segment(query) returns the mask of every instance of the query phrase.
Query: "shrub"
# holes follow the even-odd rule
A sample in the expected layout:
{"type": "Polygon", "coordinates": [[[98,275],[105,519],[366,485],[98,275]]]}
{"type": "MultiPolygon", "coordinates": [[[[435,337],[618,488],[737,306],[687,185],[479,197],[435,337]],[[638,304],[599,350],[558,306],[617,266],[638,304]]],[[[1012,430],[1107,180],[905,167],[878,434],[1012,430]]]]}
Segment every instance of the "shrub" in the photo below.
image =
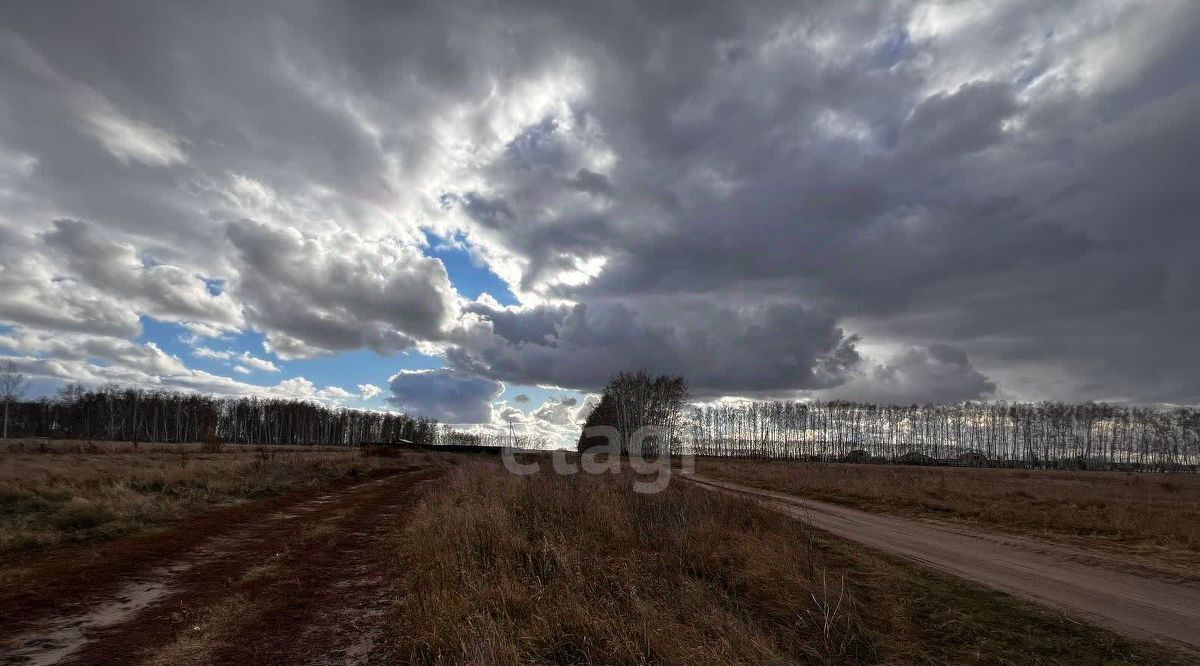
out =
{"type": "Polygon", "coordinates": [[[88,500],[77,497],[72,499],[58,509],[51,517],[51,523],[60,529],[69,530],[84,530],[94,528],[112,519],[111,514],[102,507],[88,500]]]}

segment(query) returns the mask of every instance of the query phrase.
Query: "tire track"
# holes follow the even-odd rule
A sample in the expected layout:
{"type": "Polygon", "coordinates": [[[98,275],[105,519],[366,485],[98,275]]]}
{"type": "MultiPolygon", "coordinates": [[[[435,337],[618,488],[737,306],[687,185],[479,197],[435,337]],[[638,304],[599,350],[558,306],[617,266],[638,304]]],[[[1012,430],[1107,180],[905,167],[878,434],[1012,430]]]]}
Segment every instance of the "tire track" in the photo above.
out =
{"type": "MultiPolygon", "coordinates": [[[[346,524],[369,519],[371,513],[393,502],[415,482],[438,473],[428,468],[403,468],[383,477],[318,493],[307,493],[290,501],[251,502],[237,507],[238,520],[222,529],[208,517],[182,524],[152,538],[153,558],[131,557],[124,577],[113,579],[112,570],[121,570],[121,555],[99,559],[95,585],[73,590],[73,596],[58,603],[48,602],[21,617],[21,622],[5,627],[0,644],[0,664],[45,665],[65,663],[126,663],[171,640],[205,608],[229,596],[232,582],[243,578],[250,569],[283,552],[300,535],[318,525],[335,533],[346,524]],[[209,533],[198,538],[194,531],[199,526],[210,528],[209,533]]],[[[298,562],[331,554],[320,550],[290,555],[298,562]]],[[[73,581],[88,580],[86,562],[67,576],[73,581]]],[[[26,596],[15,594],[11,598],[27,602],[26,596]]],[[[125,543],[113,546],[120,552],[125,543]]]]}

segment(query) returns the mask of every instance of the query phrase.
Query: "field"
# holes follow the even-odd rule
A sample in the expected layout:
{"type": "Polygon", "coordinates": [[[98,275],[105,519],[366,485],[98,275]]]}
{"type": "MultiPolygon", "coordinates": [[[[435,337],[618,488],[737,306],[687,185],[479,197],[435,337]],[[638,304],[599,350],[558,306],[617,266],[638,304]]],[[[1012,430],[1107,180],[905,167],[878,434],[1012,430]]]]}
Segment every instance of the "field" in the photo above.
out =
{"type": "Polygon", "coordinates": [[[523,479],[496,472],[495,466],[476,464],[456,468],[444,484],[427,496],[397,542],[402,572],[399,596],[390,616],[402,636],[416,639],[398,641],[402,663],[1021,663],[1038,653],[1045,661],[1118,662],[1163,657],[1097,631],[955,581],[921,572],[831,538],[746,500],[715,495],[678,481],[660,495],[640,495],[630,491],[631,475],[565,478],[544,474],[523,479]]]}
{"type": "Polygon", "coordinates": [[[624,663],[1167,663],[1184,658],[845,542],[747,499],[711,492],[677,479],[661,494],[632,493],[633,474],[557,476],[548,471],[523,478],[508,474],[493,457],[457,454],[407,454],[383,459],[345,450],[223,449],[69,445],[45,452],[14,446],[4,452],[6,483],[23,498],[42,497],[45,502],[2,524],[6,543],[23,543],[8,533],[40,534],[35,551],[25,544],[0,571],[0,617],[24,619],[0,626],[0,642],[13,662],[195,664],[224,663],[624,663]],[[86,529],[54,520],[67,506],[83,502],[104,507],[105,519],[86,529]]]}
{"type": "Polygon", "coordinates": [[[1136,563],[1192,579],[1200,578],[1200,475],[963,468],[703,459],[697,461],[697,471],[710,477],[882,513],[959,523],[1118,553],[1136,563]]]}
{"type": "Polygon", "coordinates": [[[314,447],[169,445],[33,440],[15,440],[0,444],[0,561],[25,552],[44,550],[68,543],[101,541],[165,525],[228,503],[259,498],[369,472],[377,464],[374,459],[365,459],[354,450],[314,447]]]}

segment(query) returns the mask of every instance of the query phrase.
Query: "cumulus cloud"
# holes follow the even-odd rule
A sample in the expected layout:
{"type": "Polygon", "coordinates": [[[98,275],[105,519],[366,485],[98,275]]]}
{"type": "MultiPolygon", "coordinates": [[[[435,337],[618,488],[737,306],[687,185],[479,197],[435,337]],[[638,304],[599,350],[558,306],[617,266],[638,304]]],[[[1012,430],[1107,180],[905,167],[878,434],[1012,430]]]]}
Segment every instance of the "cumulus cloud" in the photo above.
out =
{"type": "Polygon", "coordinates": [[[192,355],[201,358],[216,360],[230,360],[234,355],[233,351],[223,350],[216,350],[203,346],[198,346],[192,349],[192,355]]]}
{"type": "Polygon", "coordinates": [[[492,404],[504,389],[500,382],[461,373],[451,369],[435,370],[404,370],[390,377],[389,382],[390,396],[386,399],[388,403],[402,410],[432,418],[444,423],[457,424],[477,424],[493,422],[492,404]]]}
{"type": "Polygon", "coordinates": [[[189,321],[184,321],[179,323],[195,338],[218,338],[222,337],[228,333],[236,332],[237,328],[225,327],[219,324],[213,324],[205,322],[189,321]]]}
{"type": "Polygon", "coordinates": [[[354,397],[354,394],[342,388],[334,386],[329,386],[314,393],[317,397],[331,399],[339,401],[349,399],[354,397]]]}
{"type": "Polygon", "coordinates": [[[550,424],[563,426],[574,425],[578,424],[576,419],[579,403],[578,399],[573,397],[559,398],[550,397],[542,405],[530,412],[530,417],[550,424]]]}
{"type": "Polygon", "coordinates": [[[492,421],[485,423],[472,424],[468,430],[506,436],[511,433],[523,437],[530,445],[553,448],[573,448],[577,440],[580,426],[598,402],[599,395],[589,394],[581,399],[573,396],[549,396],[541,404],[526,411],[502,401],[493,403],[492,421]]]}
{"type": "Polygon", "coordinates": [[[178,267],[154,262],[152,257],[140,256],[132,245],[112,241],[101,235],[94,225],[75,220],[61,219],[54,222],[54,228],[42,237],[67,274],[88,285],[135,304],[139,311],[167,320],[199,320],[237,326],[241,320],[240,308],[227,294],[212,294],[203,279],[178,267]]]}
{"type": "Polygon", "coordinates": [[[231,350],[215,350],[200,344],[192,349],[192,355],[199,358],[222,361],[236,361],[235,371],[241,374],[248,374],[255,370],[265,372],[280,372],[280,368],[271,361],[254,356],[247,352],[237,353],[231,350]]]}
{"type": "MultiPolygon", "coordinates": [[[[1199,355],[1188,336],[1200,321],[1197,293],[1200,198],[1182,175],[1193,171],[1200,92],[1200,10],[1194,2],[846,3],[820,0],[809,4],[696,2],[675,10],[629,2],[597,13],[569,3],[496,4],[463,13],[442,2],[360,6],[261,3],[238,11],[171,3],[151,12],[99,4],[9,3],[0,12],[0,88],[6,92],[0,123],[0,324],[55,334],[137,339],[143,315],[181,323],[198,338],[254,329],[282,360],[361,349],[441,353],[464,380],[597,388],[619,367],[685,373],[702,396],[834,391],[898,401],[981,396],[1200,403],[1199,355]],[[460,297],[441,262],[424,253],[425,232],[459,239],[510,287],[520,307],[460,297]],[[859,352],[863,348],[903,350],[878,359],[859,352]]],[[[43,370],[97,377],[140,372],[130,356],[99,371],[63,350],[40,352],[43,370]]],[[[487,420],[482,397],[454,409],[487,420]]],[[[320,391],[301,382],[274,390],[320,391]]]]}
{"type": "Polygon", "coordinates": [[[59,360],[82,361],[98,359],[111,363],[119,369],[135,371],[148,376],[171,376],[188,374],[188,369],[178,358],[164,353],[154,342],[141,344],[118,338],[80,334],[54,334],[18,328],[8,335],[0,335],[0,347],[10,349],[20,353],[52,357],[59,360]]]}
{"type": "Polygon", "coordinates": [[[496,417],[500,423],[507,424],[525,423],[527,419],[525,415],[520,409],[510,406],[505,405],[496,412],[496,417]]]}
{"type": "Polygon", "coordinates": [[[401,244],[393,239],[369,239],[344,230],[316,236],[248,221],[229,224],[226,232],[241,268],[239,279],[230,287],[244,304],[252,325],[266,332],[270,348],[285,359],[366,347],[387,354],[414,348],[418,340],[443,340],[452,334],[457,322],[459,299],[440,260],[425,256],[418,248],[401,244]]]}
{"type": "MultiPolygon", "coordinates": [[[[153,342],[138,343],[114,337],[69,333],[48,333],[16,327],[12,332],[0,334],[0,350],[8,350],[13,353],[0,352],[0,361],[13,361],[22,372],[35,377],[93,385],[116,384],[147,389],[166,389],[235,396],[250,395],[316,400],[342,399],[344,391],[335,387],[318,390],[312,382],[303,377],[293,377],[272,385],[258,385],[190,368],[179,358],[165,352],[153,342]]],[[[251,369],[243,367],[244,372],[233,369],[239,374],[249,374],[251,369]]]]}
{"type": "Polygon", "coordinates": [[[925,348],[909,348],[882,362],[864,363],[860,374],[845,385],[827,392],[827,397],[885,404],[954,403],[995,397],[996,384],[975,368],[963,350],[949,345],[936,344],[925,348]]]}
{"type": "Polygon", "coordinates": [[[371,384],[359,384],[358,387],[360,397],[364,400],[369,400],[382,394],[383,390],[378,386],[371,384]]]}
{"type": "Polygon", "coordinates": [[[265,372],[280,372],[280,368],[269,360],[256,357],[246,352],[244,352],[237,357],[242,364],[254,369],[265,372]]]}
{"type": "Polygon", "coordinates": [[[95,289],[89,285],[62,279],[53,271],[53,262],[39,252],[35,244],[12,230],[0,227],[0,323],[30,326],[51,330],[84,332],[133,338],[141,333],[141,327],[138,312],[128,304],[95,289]]]}

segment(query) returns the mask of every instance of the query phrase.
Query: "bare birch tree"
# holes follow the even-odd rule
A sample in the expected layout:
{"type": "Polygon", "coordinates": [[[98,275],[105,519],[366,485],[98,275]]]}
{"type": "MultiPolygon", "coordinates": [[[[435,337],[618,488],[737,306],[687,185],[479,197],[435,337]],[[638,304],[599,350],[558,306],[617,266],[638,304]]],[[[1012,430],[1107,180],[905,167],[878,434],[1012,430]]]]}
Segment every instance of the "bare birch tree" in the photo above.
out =
{"type": "Polygon", "coordinates": [[[25,376],[18,372],[14,362],[10,361],[0,368],[0,398],[4,403],[3,439],[8,439],[8,433],[10,406],[14,402],[22,398],[27,385],[25,376]]]}

